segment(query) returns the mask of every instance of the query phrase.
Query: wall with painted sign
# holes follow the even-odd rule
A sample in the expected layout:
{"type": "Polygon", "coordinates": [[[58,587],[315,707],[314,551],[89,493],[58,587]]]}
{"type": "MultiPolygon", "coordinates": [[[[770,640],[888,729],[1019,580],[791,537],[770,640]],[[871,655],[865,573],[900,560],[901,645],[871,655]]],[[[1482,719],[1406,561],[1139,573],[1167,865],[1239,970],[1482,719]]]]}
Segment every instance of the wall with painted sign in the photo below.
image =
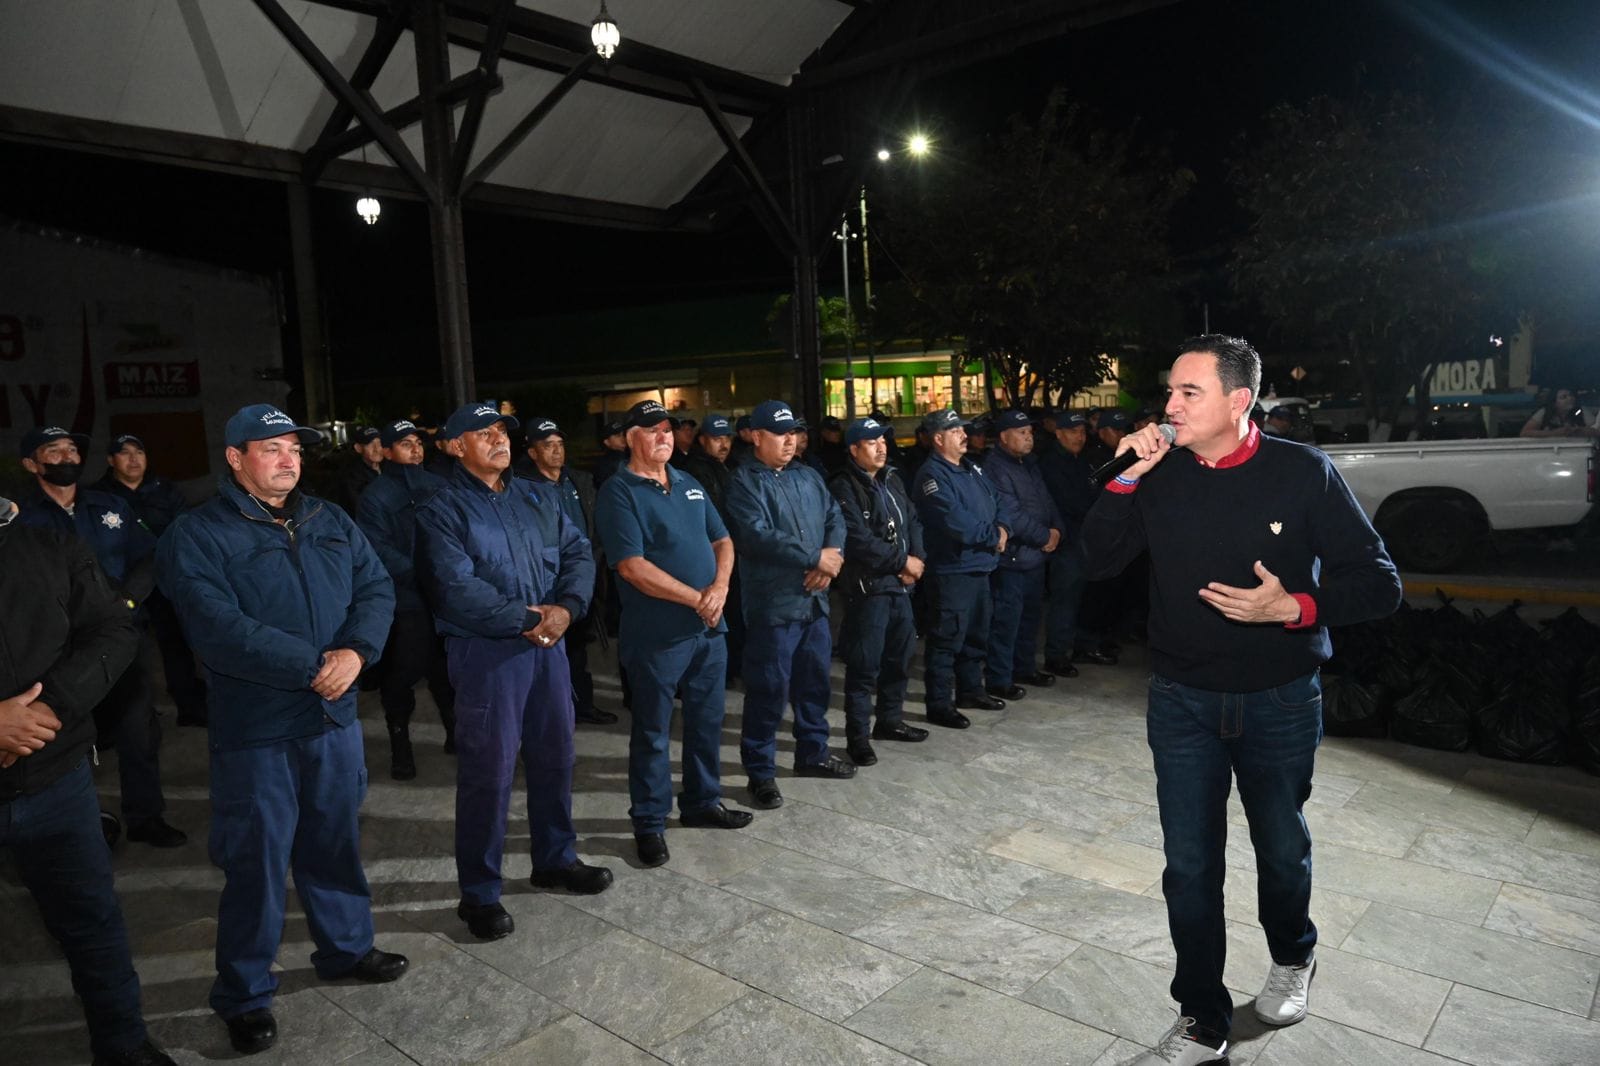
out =
{"type": "Polygon", "coordinates": [[[87,471],[97,477],[105,442],[119,433],[134,433],[146,440],[152,470],[179,481],[207,477],[221,466],[221,428],[234,409],[252,402],[282,403],[288,391],[283,372],[278,294],[265,278],[0,222],[0,448],[14,457],[22,434],[33,425],[58,425],[92,436],[87,471]]]}

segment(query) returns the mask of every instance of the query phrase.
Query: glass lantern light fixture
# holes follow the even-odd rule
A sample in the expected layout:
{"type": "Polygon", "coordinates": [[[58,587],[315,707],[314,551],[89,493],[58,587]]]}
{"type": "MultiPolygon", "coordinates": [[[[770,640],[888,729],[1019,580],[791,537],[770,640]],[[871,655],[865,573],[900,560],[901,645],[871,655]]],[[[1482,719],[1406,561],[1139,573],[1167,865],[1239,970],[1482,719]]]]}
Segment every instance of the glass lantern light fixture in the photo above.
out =
{"type": "Polygon", "coordinates": [[[604,60],[610,61],[621,41],[619,28],[610,16],[606,6],[605,0],[601,0],[599,12],[592,24],[591,33],[591,41],[598,55],[604,60]]]}
{"type": "Polygon", "coordinates": [[[374,197],[369,193],[358,200],[356,207],[358,213],[363,220],[369,225],[375,224],[381,212],[381,206],[378,200],[374,197]]]}

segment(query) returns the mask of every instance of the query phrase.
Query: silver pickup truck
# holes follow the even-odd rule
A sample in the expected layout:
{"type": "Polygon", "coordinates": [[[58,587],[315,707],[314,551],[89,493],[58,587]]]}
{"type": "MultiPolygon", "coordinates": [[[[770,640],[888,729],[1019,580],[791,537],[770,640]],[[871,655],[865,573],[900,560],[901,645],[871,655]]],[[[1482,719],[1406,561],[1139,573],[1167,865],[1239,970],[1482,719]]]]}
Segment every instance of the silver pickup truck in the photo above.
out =
{"type": "Polygon", "coordinates": [[[1325,449],[1402,568],[1431,573],[1447,572],[1461,566],[1491,531],[1570,526],[1582,520],[1592,505],[1595,486],[1595,441],[1584,438],[1462,440],[1329,445],[1325,449]]]}

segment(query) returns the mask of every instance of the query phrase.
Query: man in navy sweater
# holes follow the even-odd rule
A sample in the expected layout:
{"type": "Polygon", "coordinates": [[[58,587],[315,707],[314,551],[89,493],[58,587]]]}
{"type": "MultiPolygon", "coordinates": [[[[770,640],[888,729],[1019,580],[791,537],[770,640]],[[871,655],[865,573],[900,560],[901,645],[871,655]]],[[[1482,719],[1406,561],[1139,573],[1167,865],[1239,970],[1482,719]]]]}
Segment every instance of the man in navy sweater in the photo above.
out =
{"type": "Polygon", "coordinates": [[[1261,922],[1272,962],[1254,1011],[1269,1026],[1291,1025],[1305,1017],[1318,931],[1310,918],[1311,840],[1301,807],[1310,793],[1315,753],[1322,734],[1319,665],[1332,654],[1327,628],[1386,616],[1400,603],[1401,583],[1383,545],[1327,456],[1313,448],[1261,435],[1248,417],[1260,384],[1260,356],[1242,339],[1207,334],[1184,342],[1170,373],[1166,414],[1177,434],[1170,445],[1153,424],[1122,439],[1117,452],[1135,451],[1140,459],[1107,487],[1085,519],[1083,537],[1090,578],[1114,575],[1148,547],[1150,555],[1150,646],[1153,663],[1146,714],[1167,863],[1162,882],[1177,961],[1171,991],[1181,1016],[1139,1066],[1180,1066],[1225,1061],[1233,1007],[1223,982],[1225,935],[1223,892],[1228,792],[1236,777],[1255,849],[1261,922]]]}

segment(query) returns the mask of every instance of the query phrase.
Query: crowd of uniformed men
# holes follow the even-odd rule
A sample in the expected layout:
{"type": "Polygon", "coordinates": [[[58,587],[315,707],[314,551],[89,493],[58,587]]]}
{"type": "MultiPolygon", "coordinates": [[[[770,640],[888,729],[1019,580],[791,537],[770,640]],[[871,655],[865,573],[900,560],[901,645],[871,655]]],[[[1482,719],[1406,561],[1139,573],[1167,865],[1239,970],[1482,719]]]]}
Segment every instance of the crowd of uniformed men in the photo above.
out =
{"type": "Polygon", "coordinates": [[[904,450],[881,412],[847,423],[824,418],[816,438],[784,402],[764,401],[747,416],[681,420],[652,400],[602,428],[602,454],[591,473],[569,464],[566,431],[546,418],[521,423],[492,402],[465,404],[433,432],[408,419],[356,431],[331,503],[301,491],[303,449],[322,437],[268,404],[245,407],[228,420],[220,491],[192,510],[176,487],[149,469],[143,441],[126,434],[108,442],[105,476],[81,485],[90,441],[56,426],[29,431],[20,450],[37,488],[15,505],[0,499],[0,574],[10,603],[28,602],[0,704],[0,831],[70,964],[98,1063],[170,1063],[143,1031],[138,986],[103,844],[114,818],[98,811],[86,756],[96,742],[116,749],[127,839],[172,848],[188,838],[164,820],[157,713],[136,653],[140,631],[154,631],[179,725],[209,726],[212,858],[224,873],[211,1004],[244,1054],[271,1047],[278,1031],[271,1011],[289,871],[308,919],[319,977],[392,981],[408,960],[375,947],[369,890],[358,855],[358,812],[368,783],[355,697],[363,679],[381,695],[393,779],[416,777],[410,729],[416,682],[426,679],[457,766],[455,848],[462,919],[473,936],[492,940],[514,932],[500,899],[507,812],[518,755],[525,770],[534,885],[584,893],[605,891],[613,873],[577,859],[571,809],[575,722],[610,724],[618,716],[596,706],[587,646],[615,635],[625,703],[630,712],[629,809],[641,864],[667,863],[666,826],[673,807],[669,741],[675,707],[682,707],[680,825],[739,829],[754,816],[723,806],[719,767],[726,689],[743,686],[740,750],[751,808],[779,807],[777,733],[791,708],[795,775],[846,780],[879,758],[872,742],[924,742],[930,732],[903,719],[915,641],[924,638],[924,714],[930,726],[967,729],[967,710],[995,711],[1085,664],[1115,664],[1114,633],[1138,624],[1139,575],[1086,584],[1077,538],[1096,491],[1089,475],[1149,413],[1006,410],[975,424],[949,409],[927,414],[904,450]],[[844,659],[845,752],[829,749],[830,660],[844,659]]]}

